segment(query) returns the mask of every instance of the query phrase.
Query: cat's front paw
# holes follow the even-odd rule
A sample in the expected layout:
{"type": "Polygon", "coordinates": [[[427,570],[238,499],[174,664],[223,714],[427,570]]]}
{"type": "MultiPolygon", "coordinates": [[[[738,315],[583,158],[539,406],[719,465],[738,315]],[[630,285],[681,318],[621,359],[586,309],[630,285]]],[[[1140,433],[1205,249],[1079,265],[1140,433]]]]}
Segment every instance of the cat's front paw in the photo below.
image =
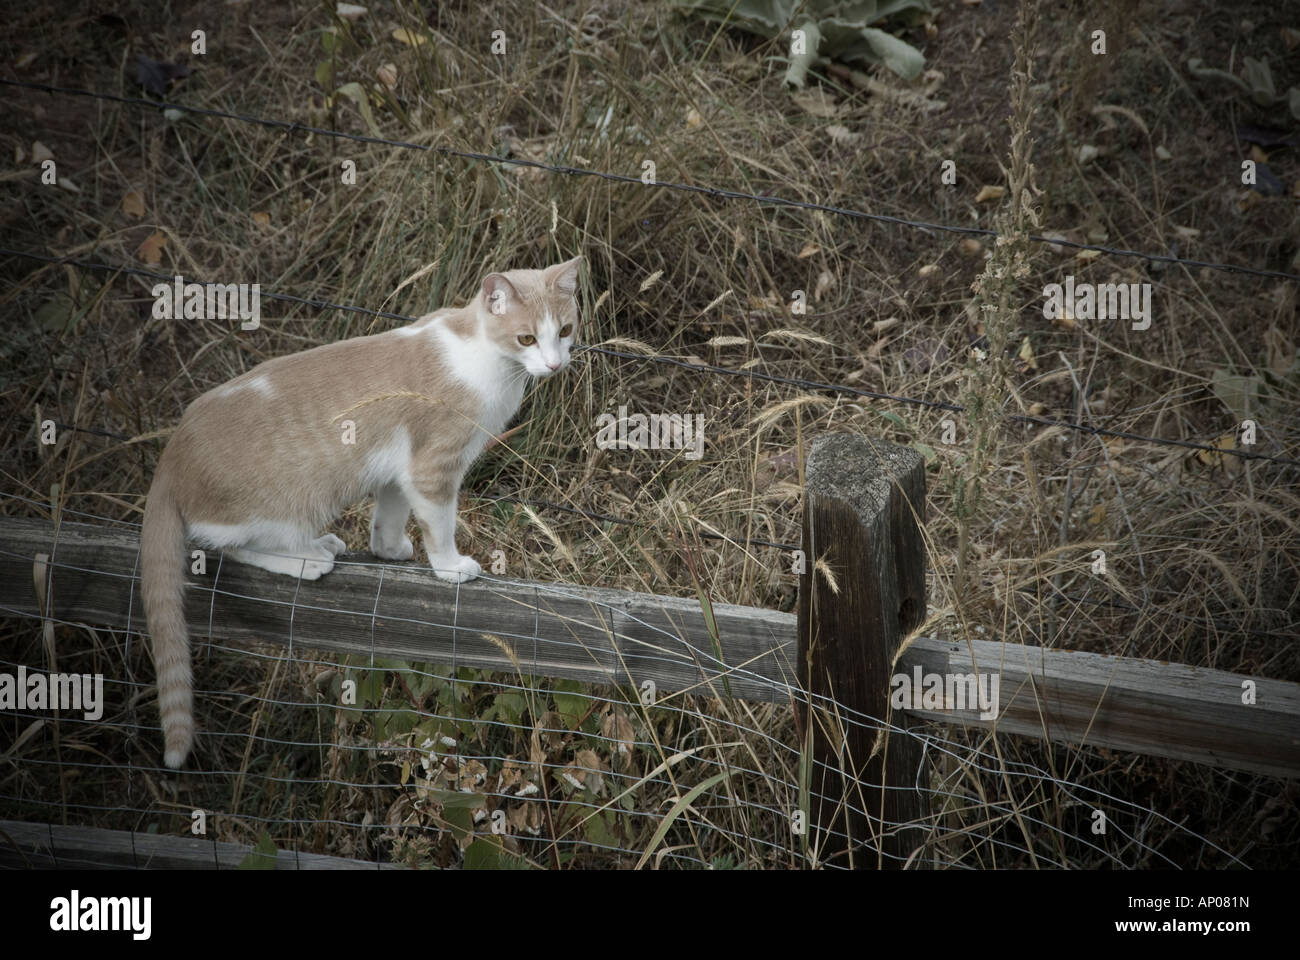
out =
{"type": "Polygon", "coordinates": [[[482,568],[472,557],[463,555],[454,556],[444,559],[431,559],[431,566],[436,576],[446,581],[454,583],[463,583],[477,578],[482,573],[482,568]]]}

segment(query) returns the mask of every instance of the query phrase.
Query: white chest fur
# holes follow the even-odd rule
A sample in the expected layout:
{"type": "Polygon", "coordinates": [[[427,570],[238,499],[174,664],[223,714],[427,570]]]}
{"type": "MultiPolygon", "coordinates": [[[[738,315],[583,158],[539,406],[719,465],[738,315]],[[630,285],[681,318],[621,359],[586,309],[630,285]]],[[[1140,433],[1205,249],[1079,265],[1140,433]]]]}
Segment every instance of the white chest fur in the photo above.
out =
{"type": "MultiPolygon", "coordinates": [[[[451,375],[480,400],[479,431],[483,444],[502,431],[521,403],[528,375],[521,365],[504,356],[492,345],[481,338],[461,338],[435,321],[433,328],[444,360],[451,375]]],[[[476,455],[483,446],[471,444],[476,455]]]]}

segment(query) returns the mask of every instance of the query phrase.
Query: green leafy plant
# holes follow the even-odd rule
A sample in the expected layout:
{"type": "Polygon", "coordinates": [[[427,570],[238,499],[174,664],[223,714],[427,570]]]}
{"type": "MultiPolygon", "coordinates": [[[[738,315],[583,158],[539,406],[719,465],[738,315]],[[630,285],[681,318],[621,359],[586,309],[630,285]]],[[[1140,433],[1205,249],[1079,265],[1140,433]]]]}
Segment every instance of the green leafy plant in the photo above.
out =
{"type": "Polygon", "coordinates": [[[1293,117],[1300,121],[1300,87],[1292,86],[1283,95],[1277,92],[1267,60],[1262,60],[1247,56],[1243,58],[1243,79],[1227,71],[1205,66],[1200,58],[1189,58],[1187,68],[1194,76],[1204,79],[1214,79],[1229,82],[1251,97],[1258,106],[1267,107],[1285,100],[1293,117]]]}
{"type": "Polygon", "coordinates": [[[803,87],[808,67],[832,61],[858,66],[880,63],[904,79],[914,79],[924,67],[924,57],[915,48],[874,24],[892,20],[912,27],[933,11],[928,0],[860,0],[853,2],[838,0],[682,0],[673,0],[681,7],[699,16],[770,38],[788,35],[792,29],[804,30],[806,43],[803,52],[792,55],[786,79],[790,86],[803,87]]]}

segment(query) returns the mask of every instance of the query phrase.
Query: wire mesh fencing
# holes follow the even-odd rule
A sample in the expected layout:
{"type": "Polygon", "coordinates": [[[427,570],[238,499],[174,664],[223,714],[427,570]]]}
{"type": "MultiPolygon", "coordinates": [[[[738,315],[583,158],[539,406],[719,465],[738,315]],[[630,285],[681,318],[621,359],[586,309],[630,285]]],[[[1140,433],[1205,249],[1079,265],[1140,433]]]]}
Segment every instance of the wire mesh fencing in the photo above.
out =
{"type": "MultiPolygon", "coordinates": [[[[448,586],[413,565],[339,561],[375,583],[372,601],[362,605],[342,581],[335,604],[321,605],[316,585],[289,582],[290,602],[247,589],[235,576],[239,565],[218,556],[211,582],[193,581],[190,601],[210,627],[193,635],[199,744],[182,774],[162,767],[152,663],[139,636],[138,570],[123,556],[91,566],[76,552],[75,520],[64,517],[47,561],[4,549],[0,562],[23,566],[45,582],[44,609],[0,606],[14,644],[0,661],[0,675],[85,675],[103,680],[94,708],[52,712],[29,704],[5,711],[0,801],[3,818],[205,839],[249,845],[257,853],[323,854],[386,867],[785,868],[904,865],[937,868],[1242,865],[1242,859],[1150,807],[1089,785],[1081,766],[1020,757],[1014,738],[894,717],[873,717],[803,691],[795,680],[793,636],[776,636],[769,657],[739,664],[634,610],[611,591],[607,602],[562,586],[536,583],[532,629],[487,631],[474,622],[467,596],[493,591],[503,604],[520,585],[488,575],[479,585],[448,586]],[[844,756],[827,765],[809,751],[805,723],[825,724],[844,742],[849,728],[870,730],[881,751],[905,737],[922,750],[913,783],[900,788],[863,779],[868,758],[844,756]],[[385,588],[412,576],[450,600],[451,618],[386,608],[385,588]],[[389,654],[388,632],[450,637],[442,662],[389,654]],[[347,618],[370,626],[367,636],[329,651],[315,649],[313,623],[347,618]],[[907,791],[924,814],[905,821],[889,819],[879,798],[890,789],[907,791]],[[565,676],[584,655],[605,678],[597,684],[565,676]],[[100,594],[117,596],[128,620],[117,621],[100,594]],[[80,604],[110,621],[60,613],[80,604]],[[482,651],[490,647],[501,652],[495,669],[482,651]],[[262,643],[248,637],[267,623],[262,643]],[[573,615],[575,595],[587,613],[573,615]],[[612,643],[589,642],[602,631],[612,643]]],[[[78,854],[64,843],[57,862],[75,866],[78,854]]]]}

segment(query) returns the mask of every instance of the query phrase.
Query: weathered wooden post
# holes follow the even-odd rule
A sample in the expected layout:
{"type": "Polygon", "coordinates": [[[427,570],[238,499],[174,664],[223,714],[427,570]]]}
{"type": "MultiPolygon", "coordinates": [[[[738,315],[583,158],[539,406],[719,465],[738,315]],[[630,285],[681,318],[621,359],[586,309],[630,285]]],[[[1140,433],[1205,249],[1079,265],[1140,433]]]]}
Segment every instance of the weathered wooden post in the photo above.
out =
{"type": "MultiPolygon", "coordinates": [[[[924,458],[911,449],[850,434],[832,434],[815,439],[806,463],[803,544],[805,563],[801,578],[797,620],[799,676],[810,703],[800,703],[800,731],[811,744],[810,837],[823,863],[861,868],[900,868],[925,839],[924,825],[898,829],[898,824],[921,819],[926,813],[925,795],[916,790],[930,785],[921,765],[923,751],[916,739],[837,709],[829,703],[904,727],[908,720],[900,713],[889,714],[889,685],[894,655],[906,633],[922,621],[926,612],[925,557],[921,533],[925,500],[924,458]]],[[[913,867],[926,860],[919,854],[913,867]]]]}

